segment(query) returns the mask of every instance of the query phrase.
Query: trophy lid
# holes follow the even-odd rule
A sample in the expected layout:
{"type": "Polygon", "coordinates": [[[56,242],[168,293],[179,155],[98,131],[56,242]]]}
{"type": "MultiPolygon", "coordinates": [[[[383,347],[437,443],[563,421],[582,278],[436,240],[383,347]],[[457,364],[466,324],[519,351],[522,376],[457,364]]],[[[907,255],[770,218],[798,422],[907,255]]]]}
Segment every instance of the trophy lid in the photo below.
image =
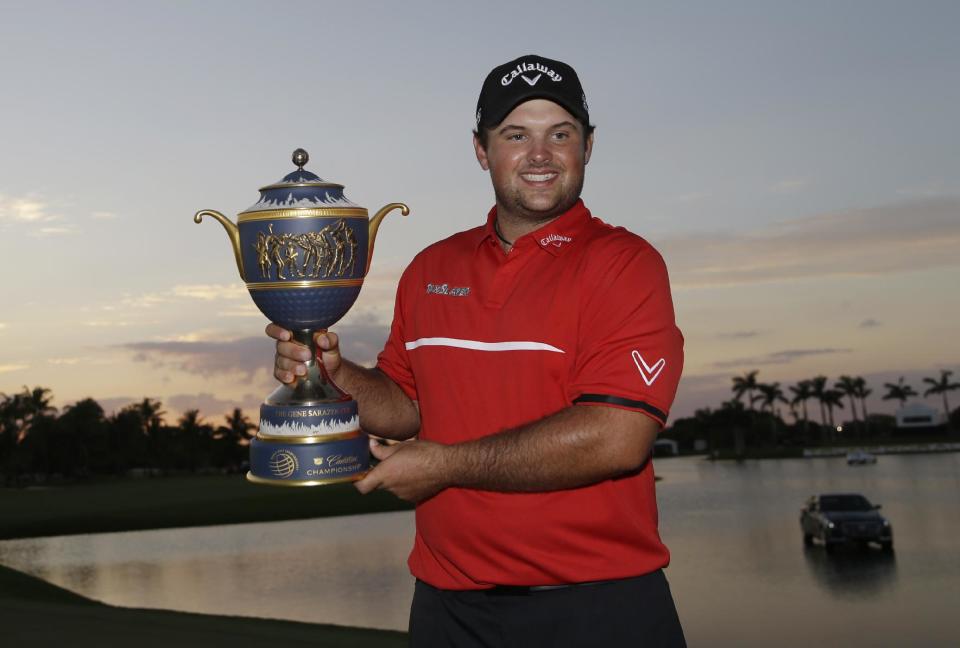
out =
{"type": "Polygon", "coordinates": [[[281,209],[345,208],[357,208],[361,207],[346,198],[343,192],[344,185],[327,182],[313,173],[303,168],[309,159],[308,153],[300,147],[293,152],[292,161],[299,168],[285,176],[278,182],[260,188],[260,200],[240,214],[281,209]]]}

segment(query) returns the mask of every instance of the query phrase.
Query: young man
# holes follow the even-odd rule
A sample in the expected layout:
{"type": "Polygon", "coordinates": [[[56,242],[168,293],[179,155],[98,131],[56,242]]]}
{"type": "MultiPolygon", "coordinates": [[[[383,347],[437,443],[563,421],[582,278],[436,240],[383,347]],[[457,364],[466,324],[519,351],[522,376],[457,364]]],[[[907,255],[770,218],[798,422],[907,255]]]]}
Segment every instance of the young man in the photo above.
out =
{"type": "MultiPolygon", "coordinates": [[[[362,427],[373,435],[412,441],[390,447],[370,446],[380,463],[355,485],[363,493],[382,488],[416,504],[417,534],[408,565],[417,580],[410,625],[413,646],[585,646],[602,645],[683,646],[683,635],[662,569],[670,557],[658,534],[651,447],[673,400],[682,369],[682,337],[675,324],[667,274],[661,256],[642,238],[593,217],[579,198],[593,143],[586,99],[574,69],[563,63],[531,54],[495,68],[485,79],[478,102],[474,149],[481,167],[490,173],[496,202],[485,224],[430,246],[416,257],[400,279],[391,333],[375,369],[364,369],[340,357],[337,334],[318,335],[323,361],[332,378],[359,401],[362,427]]],[[[287,383],[303,372],[309,352],[272,324],[266,332],[278,340],[275,377],[287,383]]]]}

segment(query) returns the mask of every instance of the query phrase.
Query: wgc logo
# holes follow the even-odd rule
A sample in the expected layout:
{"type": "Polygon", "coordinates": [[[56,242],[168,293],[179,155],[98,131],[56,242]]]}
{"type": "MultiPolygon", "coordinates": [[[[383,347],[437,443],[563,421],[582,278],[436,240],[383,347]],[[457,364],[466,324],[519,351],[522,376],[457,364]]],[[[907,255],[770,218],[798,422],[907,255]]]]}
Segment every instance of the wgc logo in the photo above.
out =
{"type": "Polygon", "coordinates": [[[298,468],[297,456],[290,451],[285,449],[279,449],[272,454],[269,461],[269,468],[272,474],[278,478],[288,478],[294,474],[298,468]]]}

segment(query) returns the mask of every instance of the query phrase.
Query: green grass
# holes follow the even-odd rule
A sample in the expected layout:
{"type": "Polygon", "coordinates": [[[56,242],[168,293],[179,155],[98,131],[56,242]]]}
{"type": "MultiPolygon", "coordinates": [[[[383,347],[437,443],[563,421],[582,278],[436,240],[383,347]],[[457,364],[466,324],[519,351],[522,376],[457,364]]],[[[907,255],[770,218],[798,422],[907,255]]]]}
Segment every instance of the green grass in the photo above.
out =
{"type": "Polygon", "coordinates": [[[44,488],[0,489],[0,539],[181,527],[298,519],[411,509],[410,505],[382,490],[362,497],[350,483],[316,487],[293,488],[253,485],[238,475],[225,475],[104,480],[44,488]]]}
{"type": "Polygon", "coordinates": [[[53,646],[70,646],[74,648],[113,646],[136,646],[140,648],[179,646],[191,647],[232,648],[251,646],[306,646],[338,648],[393,648],[407,645],[407,634],[399,632],[272,620],[114,607],[93,601],[22,573],[0,566],[0,624],[4,645],[53,646]]]}

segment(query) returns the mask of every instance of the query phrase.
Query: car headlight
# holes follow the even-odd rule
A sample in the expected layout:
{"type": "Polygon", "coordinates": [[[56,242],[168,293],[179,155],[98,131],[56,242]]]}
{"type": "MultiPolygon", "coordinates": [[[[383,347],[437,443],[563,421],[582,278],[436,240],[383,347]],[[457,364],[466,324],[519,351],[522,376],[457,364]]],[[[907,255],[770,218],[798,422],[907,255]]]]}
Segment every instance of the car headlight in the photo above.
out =
{"type": "Polygon", "coordinates": [[[831,521],[828,521],[827,523],[827,527],[830,529],[834,529],[835,528],[835,524],[831,521]]]}
{"type": "Polygon", "coordinates": [[[883,518],[882,523],[883,527],[888,528],[886,527],[890,527],[890,524],[888,520],[884,519],[883,518]]]}

